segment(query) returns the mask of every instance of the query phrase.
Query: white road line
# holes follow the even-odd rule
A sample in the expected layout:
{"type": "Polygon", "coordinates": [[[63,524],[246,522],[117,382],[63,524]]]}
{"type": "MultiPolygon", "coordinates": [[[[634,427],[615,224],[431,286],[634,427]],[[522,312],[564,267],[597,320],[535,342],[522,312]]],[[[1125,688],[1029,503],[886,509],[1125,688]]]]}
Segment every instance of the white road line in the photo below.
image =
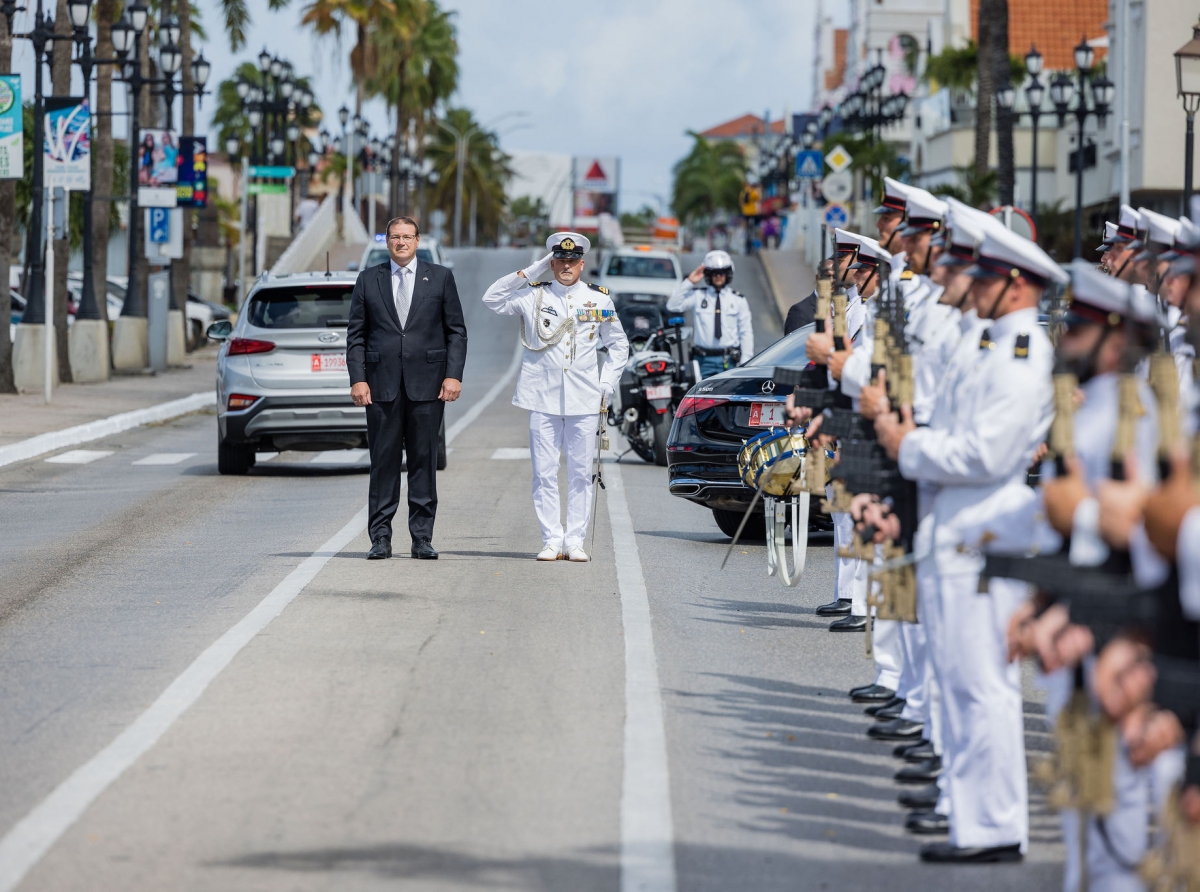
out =
{"type": "Polygon", "coordinates": [[[76,464],[86,464],[108,456],[114,453],[110,450],[73,450],[44,460],[49,463],[76,464]]]}
{"type": "Polygon", "coordinates": [[[502,447],[496,449],[491,456],[491,460],[506,460],[531,459],[531,452],[529,447],[502,447]]]}
{"type": "Polygon", "coordinates": [[[256,453],[256,464],[267,462],[277,457],[280,453],[276,451],[269,451],[265,452],[260,452],[256,453]]]}
{"type": "Polygon", "coordinates": [[[353,464],[368,457],[368,449],[344,449],[323,451],[316,454],[309,460],[311,464],[353,464]]]}
{"type": "Polygon", "coordinates": [[[141,466],[164,465],[173,465],[181,463],[197,454],[193,452],[187,453],[155,453],[133,462],[133,465],[141,466]]]}
{"type": "Polygon", "coordinates": [[[46,453],[113,435],[145,424],[164,421],[190,413],[215,404],[215,390],[211,390],[157,405],[116,415],[81,425],[36,436],[0,447],[0,466],[35,457],[46,453]]]}
{"type": "Polygon", "coordinates": [[[199,697],[234,657],[294,599],[328,562],[366,528],[367,508],[363,508],[334,536],[302,562],[253,609],[207,649],[116,739],[73,773],[0,839],[0,891],[11,892],[67,829],[76,822],[95,799],[143,755],[199,697]]]}
{"type": "Polygon", "coordinates": [[[612,532],[625,642],[625,687],[624,766],[620,812],[620,842],[621,892],[673,892],[676,888],[673,824],[663,710],[647,592],[619,465],[614,463],[605,465],[606,503],[612,532]]]}
{"type": "MultiPolygon", "coordinates": [[[[92,803],[149,749],[198,698],[235,656],[298,596],[328,562],[366,528],[369,511],[364,507],[334,536],[302,562],[252,610],[195,659],[134,722],[102,750],[77,769],[0,838],[0,892],[11,892],[57,841],[82,816],[92,803]]],[[[490,405],[518,371],[521,356],[519,343],[512,362],[502,377],[462,417],[447,429],[447,443],[456,437],[490,405]]]]}

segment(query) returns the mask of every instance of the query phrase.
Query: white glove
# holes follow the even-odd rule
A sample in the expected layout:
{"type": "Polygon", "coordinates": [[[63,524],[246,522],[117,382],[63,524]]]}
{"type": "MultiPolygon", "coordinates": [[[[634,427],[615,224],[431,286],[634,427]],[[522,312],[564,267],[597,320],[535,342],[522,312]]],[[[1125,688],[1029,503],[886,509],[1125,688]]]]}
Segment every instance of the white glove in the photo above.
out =
{"type": "Polygon", "coordinates": [[[537,281],[550,267],[550,262],[554,253],[550,252],[543,257],[526,268],[522,272],[529,281],[537,281]]]}
{"type": "Polygon", "coordinates": [[[603,401],[610,401],[614,393],[614,387],[610,384],[606,382],[601,382],[600,387],[603,401]]]}

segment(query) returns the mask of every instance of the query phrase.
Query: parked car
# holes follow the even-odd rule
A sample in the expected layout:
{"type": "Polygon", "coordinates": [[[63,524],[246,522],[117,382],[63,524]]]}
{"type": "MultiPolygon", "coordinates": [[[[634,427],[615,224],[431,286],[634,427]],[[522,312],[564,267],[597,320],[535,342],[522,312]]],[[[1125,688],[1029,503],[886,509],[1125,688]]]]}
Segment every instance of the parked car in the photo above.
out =
{"type": "MultiPolygon", "coordinates": [[[[453,262],[444,258],[439,241],[429,236],[422,236],[417,252],[417,259],[449,268],[453,268],[453,262]]],[[[386,262],[390,258],[385,243],[381,240],[368,243],[357,266],[351,265],[351,271],[360,270],[386,262]]]]}
{"type": "MultiPolygon", "coordinates": [[[[351,297],[357,274],[352,272],[316,273],[260,278],[246,299],[236,323],[220,320],[208,328],[207,337],[222,342],[217,365],[218,471],[223,474],[244,474],[254,465],[257,451],[314,451],[366,447],[366,409],[352,405],[345,350],[351,297]]],[[[436,469],[446,467],[445,427],[443,422],[436,469]]]]}
{"type": "MultiPolygon", "coordinates": [[[[214,321],[231,318],[227,308],[204,301],[189,291],[187,304],[185,308],[188,324],[186,333],[188,350],[193,350],[207,343],[206,331],[214,321]]],[[[107,281],[106,293],[108,317],[111,321],[119,316],[124,302],[128,280],[127,277],[110,276],[107,281]]],[[[72,315],[80,297],[82,285],[82,272],[70,272],[68,276],[68,288],[71,293],[71,306],[70,311],[72,315]]]]}
{"type": "Polygon", "coordinates": [[[638,295],[652,295],[663,307],[682,279],[682,272],[678,257],[671,251],[644,246],[635,246],[618,249],[608,254],[601,262],[596,276],[598,284],[607,288],[615,302],[638,295]]]}
{"type": "Polygon", "coordinates": [[[15,337],[16,325],[22,320],[26,305],[25,298],[14,288],[10,288],[10,344],[15,337]]]}
{"type": "MultiPolygon", "coordinates": [[[[776,366],[805,366],[805,343],[814,326],[810,324],[784,337],[755,355],[745,364],[704,379],[688,391],[679,406],[667,440],[669,491],[675,495],[711,509],[719,529],[732,537],[755,492],[740,480],[736,456],[746,440],[770,428],[785,425],[784,405],[788,394],[787,388],[774,386],[773,375],[776,366]]],[[[813,499],[810,506],[810,530],[832,530],[831,518],[819,512],[819,500],[813,499]]],[[[761,538],[764,528],[760,513],[751,534],[761,538]]]]}

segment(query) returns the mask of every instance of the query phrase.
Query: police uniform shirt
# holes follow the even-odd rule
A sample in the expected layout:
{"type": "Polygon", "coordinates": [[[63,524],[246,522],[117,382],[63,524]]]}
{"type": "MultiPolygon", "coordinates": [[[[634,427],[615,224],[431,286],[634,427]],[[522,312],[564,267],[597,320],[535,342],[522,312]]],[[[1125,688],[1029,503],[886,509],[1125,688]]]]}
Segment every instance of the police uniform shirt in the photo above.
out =
{"type": "Polygon", "coordinates": [[[721,334],[719,339],[714,335],[717,304],[717,291],[707,284],[698,285],[685,278],[667,301],[667,310],[673,312],[691,311],[693,315],[693,339],[696,346],[707,350],[739,347],[742,363],[754,355],[754,341],[751,313],[748,302],[744,297],[727,287],[722,288],[720,295],[721,323],[721,334]]]}
{"type": "Polygon", "coordinates": [[[553,415],[581,415],[598,413],[601,405],[601,382],[615,391],[628,356],[628,342],[610,296],[581,281],[568,288],[557,282],[533,283],[515,273],[497,280],[483,296],[483,303],[499,315],[520,315],[526,347],[523,354],[520,374],[512,402],[518,407],[553,415]],[[608,356],[600,370],[597,349],[602,345],[608,348],[608,356]],[[555,344],[545,345],[563,327],[562,337],[555,344]],[[544,350],[528,349],[545,346],[544,350]]]}

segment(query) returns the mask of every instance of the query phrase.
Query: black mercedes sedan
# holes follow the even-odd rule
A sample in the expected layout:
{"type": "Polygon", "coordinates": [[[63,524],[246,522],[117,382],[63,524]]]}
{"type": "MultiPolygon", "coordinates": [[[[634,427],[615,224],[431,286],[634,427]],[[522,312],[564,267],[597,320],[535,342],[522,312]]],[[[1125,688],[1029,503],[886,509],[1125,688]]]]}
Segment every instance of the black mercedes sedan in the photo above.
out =
{"type": "MultiPolygon", "coordinates": [[[[741,366],[702,380],[688,391],[680,404],[667,442],[669,492],[711,509],[718,526],[727,535],[733,536],[755,492],[740,480],[736,455],[746,440],[772,427],[785,426],[786,387],[777,387],[772,378],[775,366],[803,367],[807,363],[805,344],[814,327],[810,324],[775,342],[741,366]]],[[[820,514],[816,498],[810,504],[810,530],[828,530],[832,528],[830,517],[820,514]]],[[[758,539],[765,535],[761,510],[742,535],[758,539]]]]}

